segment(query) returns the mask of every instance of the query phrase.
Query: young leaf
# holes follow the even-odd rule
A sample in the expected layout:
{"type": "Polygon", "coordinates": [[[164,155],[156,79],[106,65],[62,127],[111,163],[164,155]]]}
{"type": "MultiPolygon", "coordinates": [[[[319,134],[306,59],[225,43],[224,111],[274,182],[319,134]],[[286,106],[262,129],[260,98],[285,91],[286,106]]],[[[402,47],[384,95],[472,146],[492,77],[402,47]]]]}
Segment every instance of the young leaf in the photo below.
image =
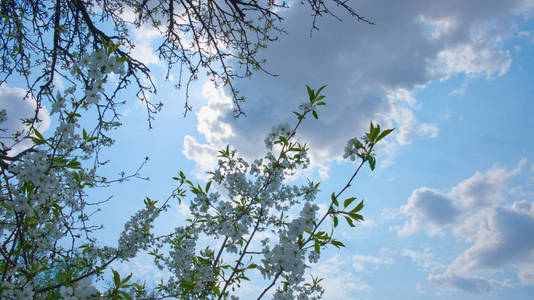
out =
{"type": "Polygon", "coordinates": [[[351,213],[355,213],[360,211],[364,206],[364,201],[362,200],[352,211],[351,209],[351,213]]]}
{"type": "Polygon", "coordinates": [[[344,202],[344,208],[348,207],[356,198],[354,197],[349,197],[351,198],[347,198],[344,202]]]}
{"type": "Polygon", "coordinates": [[[121,283],[120,279],[120,275],[119,274],[116,270],[112,269],[114,283],[116,287],[119,287],[121,283]]]}
{"type": "Polygon", "coordinates": [[[121,286],[125,287],[124,283],[125,283],[130,280],[131,276],[132,278],[133,273],[131,273],[123,280],[122,281],[123,285],[121,286]]]}
{"type": "Polygon", "coordinates": [[[341,242],[337,240],[332,240],[330,243],[336,247],[338,248],[343,247],[345,247],[345,245],[341,242]]]}
{"type": "Polygon", "coordinates": [[[38,131],[34,128],[33,130],[35,134],[40,140],[44,142],[45,140],[44,138],[39,131],[38,131]]]}
{"type": "Polygon", "coordinates": [[[307,84],[306,86],[310,101],[314,99],[315,97],[314,92],[307,84]]]}
{"type": "Polygon", "coordinates": [[[381,139],[385,137],[389,134],[395,129],[393,128],[391,129],[384,130],[378,137],[377,137],[375,142],[377,142],[381,140],[381,139]]]}
{"type": "Polygon", "coordinates": [[[119,48],[120,44],[117,43],[117,44],[112,45],[111,49],[110,47],[109,50],[108,55],[111,54],[119,48]]]}
{"type": "Polygon", "coordinates": [[[350,212],[352,213],[349,213],[350,217],[354,220],[359,222],[360,221],[364,221],[364,219],[362,215],[354,213],[350,212]]]}
{"type": "Polygon", "coordinates": [[[370,167],[371,170],[374,171],[376,165],[376,161],[375,156],[374,158],[371,154],[370,156],[369,154],[368,159],[370,167]]]}
{"type": "Polygon", "coordinates": [[[205,191],[207,194],[211,185],[212,181],[210,181],[212,180],[208,181],[205,188],[205,191]]]}
{"type": "Polygon", "coordinates": [[[318,240],[316,239],[315,240],[314,247],[315,253],[316,251],[319,255],[320,253],[320,245],[318,240]]]}
{"type": "Polygon", "coordinates": [[[345,218],[350,227],[355,227],[355,226],[351,218],[346,216],[345,217],[345,218]]]}
{"type": "Polygon", "coordinates": [[[326,85],[321,86],[318,90],[317,89],[316,95],[319,95],[322,90],[326,87],[328,86],[326,85]]]}
{"type": "Polygon", "coordinates": [[[334,205],[337,206],[339,206],[339,204],[336,198],[335,193],[336,192],[332,192],[331,197],[332,200],[334,205]]]}

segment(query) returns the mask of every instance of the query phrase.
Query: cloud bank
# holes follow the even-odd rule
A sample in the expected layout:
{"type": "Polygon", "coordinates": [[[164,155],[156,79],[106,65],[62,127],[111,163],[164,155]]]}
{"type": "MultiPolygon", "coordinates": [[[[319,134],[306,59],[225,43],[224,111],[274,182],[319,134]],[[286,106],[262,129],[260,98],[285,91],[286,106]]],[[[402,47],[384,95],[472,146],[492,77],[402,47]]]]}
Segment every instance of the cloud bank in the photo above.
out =
{"type": "MultiPolygon", "coordinates": [[[[273,77],[258,72],[249,80],[238,81],[235,86],[248,98],[243,107],[248,117],[235,120],[227,104],[217,104],[213,97],[220,98],[216,93],[208,93],[209,104],[197,112],[199,133],[205,137],[204,143],[186,137],[184,153],[206,153],[206,155],[188,155],[204,168],[209,160],[206,149],[214,149],[227,144],[233,145],[246,156],[256,157],[262,153],[264,137],[273,125],[293,120],[291,114],[305,99],[305,84],[315,88],[328,83],[325,93],[328,105],[320,111],[320,120],[305,123],[300,133],[301,138],[310,144],[313,166],[322,167],[324,175],[329,162],[340,158],[344,145],[349,138],[362,135],[370,120],[379,121],[383,127],[396,127],[395,136],[387,146],[391,155],[398,145],[408,144],[415,138],[436,137],[439,131],[439,124],[419,124],[415,112],[425,103],[418,103],[412,92],[435,80],[445,80],[456,75],[489,78],[504,75],[512,62],[510,54],[502,45],[507,38],[513,36],[513,18],[532,9],[532,1],[458,1],[358,1],[352,4],[363,15],[370,17],[377,25],[359,24],[347,18],[342,23],[330,17],[319,19],[320,29],[309,38],[311,18],[305,9],[297,5],[283,13],[288,34],[263,52],[268,62],[265,68],[281,76],[273,77]]],[[[332,8],[339,15],[344,15],[332,8]]]]}
{"type": "MultiPolygon", "coordinates": [[[[526,285],[534,285],[534,200],[517,200],[508,205],[503,204],[508,197],[515,196],[509,189],[509,181],[521,172],[527,160],[521,160],[515,169],[507,170],[501,167],[494,167],[484,173],[478,172],[454,186],[447,194],[425,187],[414,190],[406,205],[401,207],[401,212],[411,219],[398,231],[399,235],[410,235],[420,230],[425,230],[428,234],[443,233],[443,229],[450,228],[456,239],[468,245],[448,266],[436,269],[423,268],[429,273],[429,280],[443,287],[450,289],[463,290],[475,294],[488,292],[495,288],[511,286],[515,284],[526,285]],[[503,270],[511,270],[515,277],[504,280],[498,280],[493,277],[494,274],[503,272],[503,270]]],[[[406,256],[416,257],[407,252],[406,256]]]]}
{"type": "MultiPolygon", "coordinates": [[[[0,142],[4,143],[7,148],[11,148],[10,155],[14,155],[19,152],[31,146],[32,142],[29,140],[25,140],[16,144],[13,144],[13,136],[19,133],[23,136],[27,133],[28,127],[23,123],[22,119],[30,119],[34,117],[37,107],[37,103],[34,98],[27,94],[25,90],[17,87],[9,87],[4,84],[0,86],[0,110],[6,110],[7,120],[1,123],[0,124],[0,142]]],[[[47,130],[50,125],[50,117],[48,112],[45,107],[41,107],[37,115],[39,121],[36,127],[41,133],[47,130]]]]}

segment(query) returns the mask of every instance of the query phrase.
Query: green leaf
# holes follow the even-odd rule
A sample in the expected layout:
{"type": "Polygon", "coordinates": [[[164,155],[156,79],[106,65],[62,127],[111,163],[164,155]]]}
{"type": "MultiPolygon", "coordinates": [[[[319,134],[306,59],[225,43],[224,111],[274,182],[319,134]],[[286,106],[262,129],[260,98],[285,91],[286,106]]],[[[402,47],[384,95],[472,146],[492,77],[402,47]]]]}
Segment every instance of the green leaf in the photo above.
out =
{"type": "Polygon", "coordinates": [[[205,188],[205,192],[207,193],[208,192],[212,182],[211,180],[209,181],[208,181],[205,188]]]}
{"type": "Polygon", "coordinates": [[[354,213],[350,212],[352,213],[349,213],[349,216],[354,220],[359,222],[360,221],[364,221],[364,219],[362,215],[354,213]]]}
{"type": "Polygon", "coordinates": [[[339,249],[341,247],[345,247],[345,245],[340,241],[336,240],[332,240],[331,243],[333,245],[339,249]]]}
{"type": "Polygon", "coordinates": [[[345,217],[345,218],[350,227],[355,227],[355,226],[351,218],[346,216],[345,217]]]}
{"type": "Polygon", "coordinates": [[[309,97],[310,101],[312,101],[315,97],[314,92],[307,84],[306,86],[309,97]]]}
{"type": "MultiPolygon", "coordinates": [[[[125,283],[130,280],[133,274],[134,273],[130,273],[123,281],[122,279],[122,283],[125,283]]],[[[124,285],[123,286],[124,288],[124,285]]]]}
{"type": "Polygon", "coordinates": [[[347,198],[344,202],[344,208],[348,207],[356,198],[354,197],[349,197],[351,198],[347,198]]]}
{"type": "Polygon", "coordinates": [[[216,297],[220,296],[220,290],[218,286],[216,285],[214,285],[213,289],[215,296],[218,296],[216,297]]]}
{"type": "Polygon", "coordinates": [[[43,137],[39,131],[36,131],[38,130],[34,128],[33,131],[34,129],[34,133],[40,140],[45,141],[44,137],[43,137]]]}
{"type": "Polygon", "coordinates": [[[374,156],[370,155],[369,154],[368,159],[370,167],[371,170],[374,171],[376,164],[376,160],[374,156]]]}
{"type": "Polygon", "coordinates": [[[74,177],[76,181],[76,182],[80,183],[82,179],[79,173],[77,172],[73,172],[74,177]]]}
{"type": "Polygon", "coordinates": [[[328,239],[328,235],[325,233],[327,232],[321,231],[315,234],[315,238],[318,239],[323,240],[328,239]]]}
{"type": "Polygon", "coordinates": [[[383,131],[376,139],[375,142],[378,142],[379,141],[391,133],[394,129],[393,127],[392,129],[388,129],[383,131]]]}
{"type": "Polygon", "coordinates": [[[121,283],[120,279],[120,275],[119,274],[116,270],[112,269],[113,274],[113,278],[115,286],[118,287],[119,287],[121,283]]]}
{"type": "Polygon", "coordinates": [[[334,226],[335,227],[339,226],[338,225],[338,218],[335,214],[333,218],[334,226]]]}
{"type": "Polygon", "coordinates": [[[360,211],[364,206],[364,201],[362,200],[352,211],[351,209],[351,213],[355,213],[360,211]]]}
{"type": "MultiPolygon", "coordinates": [[[[315,98],[315,102],[319,101],[325,98],[327,96],[321,95],[315,98]]],[[[318,105],[325,105],[325,103],[323,102],[319,102],[323,104],[315,104],[318,105]]]]}
{"type": "Polygon", "coordinates": [[[45,143],[46,142],[37,138],[31,137],[32,142],[33,140],[34,145],[40,145],[45,143]]]}
{"type": "Polygon", "coordinates": [[[76,160],[77,159],[72,159],[66,166],[71,169],[81,169],[81,163],[76,160]]]}
{"type": "Polygon", "coordinates": [[[378,135],[380,132],[380,131],[379,127],[375,127],[371,132],[371,141],[376,141],[376,139],[378,135]]]}
{"type": "Polygon", "coordinates": [[[110,47],[112,48],[109,48],[108,55],[111,54],[119,48],[120,44],[115,44],[110,47]]]}
{"type": "Polygon", "coordinates": [[[126,292],[124,291],[120,291],[120,292],[126,299],[130,300],[132,299],[130,295],[126,292]]]}
{"type": "Polygon", "coordinates": [[[313,109],[312,113],[315,119],[318,119],[318,115],[316,111],[314,110],[313,109]]]}
{"type": "Polygon", "coordinates": [[[336,192],[332,192],[331,197],[331,201],[332,199],[333,203],[335,206],[339,206],[339,204],[336,198],[335,193],[336,192]]]}
{"type": "Polygon", "coordinates": [[[326,87],[328,86],[326,85],[321,86],[317,91],[316,94],[319,95],[322,90],[326,87]]]}
{"type": "Polygon", "coordinates": [[[107,48],[107,44],[103,36],[101,35],[99,35],[99,38],[104,47],[107,48]]]}

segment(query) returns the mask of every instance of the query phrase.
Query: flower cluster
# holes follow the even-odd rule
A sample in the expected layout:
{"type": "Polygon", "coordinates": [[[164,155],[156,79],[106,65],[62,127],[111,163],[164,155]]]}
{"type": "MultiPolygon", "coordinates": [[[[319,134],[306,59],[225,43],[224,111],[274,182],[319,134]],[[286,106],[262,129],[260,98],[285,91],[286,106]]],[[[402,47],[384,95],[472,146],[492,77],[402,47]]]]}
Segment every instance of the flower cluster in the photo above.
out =
{"type": "Polygon", "coordinates": [[[318,209],[318,205],[312,205],[308,202],[306,202],[300,213],[299,217],[292,220],[284,231],[280,232],[279,244],[275,245],[272,250],[267,246],[263,248],[264,256],[262,260],[263,265],[259,267],[262,274],[268,278],[272,278],[275,274],[281,270],[285,270],[289,274],[293,284],[297,284],[302,281],[305,269],[304,257],[305,251],[300,243],[295,242],[301,239],[305,230],[312,231],[315,225],[316,213],[318,209]]]}
{"type": "Polygon", "coordinates": [[[87,300],[98,299],[100,294],[98,290],[93,286],[90,278],[87,277],[82,279],[76,283],[71,287],[61,286],[60,293],[61,299],[66,300],[87,300]]]}
{"type": "Polygon", "coordinates": [[[358,139],[354,138],[348,140],[347,144],[344,150],[343,159],[349,158],[351,161],[355,161],[357,157],[359,157],[364,153],[364,149],[362,144],[358,139]]]}
{"type": "Polygon", "coordinates": [[[35,294],[33,290],[33,285],[29,282],[25,284],[22,288],[17,288],[17,284],[7,281],[0,281],[0,295],[4,299],[12,299],[29,300],[33,300],[35,294]]]}
{"type": "Polygon", "coordinates": [[[285,138],[289,138],[292,133],[291,127],[287,124],[281,124],[276,127],[272,127],[271,133],[268,134],[264,141],[265,145],[267,149],[272,150],[275,141],[281,136],[285,138]]]}
{"type": "Polygon", "coordinates": [[[147,208],[141,210],[131,217],[129,221],[125,224],[124,229],[119,239],[118,257],[125,260],[135,257],[140,249],[147,250],[151,242],[152,235],[149,230],[153,227],[153,223],[161,211],[161,210],[152,205],[147,205],[147,208]]]}
{"type": "Polygon", "coordinates": [[[316,110],[317,109],[317,105],[315,103],[305,102],[303,103],[301,103],[298,108],[304,113],[316,110]]]}
{"type": "MultiPolygon", "coordinates": [[[[160,207],[147,196],[144,207],[125,223],[116,248],[107,246],[99,247],[90,232],[98,227],[89,225],[87,188],[107,183],[105,179],[97,176],[98,158],[92,168],[85,168],[82,161],[95,156],[95,148],[107,143],[103,135],[93,136],[80,127],[76,112],[79,107],[87,108],[87,104],[98,104],[109,73],[124,74],[123,60],[109,55],[114,51],[106,48],[83,56],[80,63],[73,66],[73,75],[87,84],[83,101],[74,101],[74,87],[55,94],[51,113],[57,113],[58,123],[52,137],[44,138],[36,129],[31,137],[33,147],[8,163],[2,160],[1,205],[0,240],[6,248],[21,249],[33,261],[4,264],[0,295],[4,299],[32,299],[48,288],[41,283],[40,270],[54,269],[79,257],[78,275],[73,276],[69,269],[56,293],[63,299],[91,299],[104,296],[112,298],[127,296],[141,285],[126,283],[132,276],[121,279],[117,272],[113,271],[114,287],[101,294],[91,283],[91,276],[102,278],[106,267],[114,261],[127,261],[143,250],[153,256],[155,264],[160,270],[169,271],[170,276],[149,293],[161,298],[200,299],[210,298],[237,299],[230,291],[236,291],[252,271],[273,282],[263,292],[275,287],[274,299],[317,299],[323,291],[315,278],[312,284],[304,283],[308,264],[319,261],[321,250],[331,244],[338,247],[344,245],[319,228],[329,214],[337,227],[336,214],[344,214],[357,221],[362,218],[358,213],[363,204],[349,210],[345,210],[352,200],[345,201],[343,210],[328,209],[321,218],[318,214],[319,207],[315,204],[319,185],[311,181],[301,185],[289,185],[288,178],[309,165],[308,148],[295,140],[295,133],[308,112],[317,118],[317,107],[324,104],[320,92],[308,88],[309,103],[301,106],[297,124],[293,127],[283,124],[273,128],[265,139],[266,155],[250,163],[228,147],[220,152],[218,165],[205,186],[195,185],[180,171],[179,186],[160,207]],[[189,206],[191,216],[185,226],[175,228],[171,233],[158,236],[151,232],[156,219],[170,207],[168,200],[185,197],[186,193],[180,187],[186,183],[194,195],[189,206]],[[201,249],[200,245],[206,241],[214,242],[201,249]],[[264,238],[271,235],[277,236],[278,240],[264,238]]],[[[364,146],[356,139],[350,139],[344,156],[354,160],[359,157],[375,166],[371,150],[374,143],[385,135],[372,125],[364,146]]],[[[338,204],[336,195],[332,194],[331,207],[338,204]]],[[[0,110],[0,122],[8,118],[0,110]]],[[[13,257],[22,256],[20,252],[13,252],[13,257]]]]}
{"type": "Polygon", "coordinates": [[[91,84],[86,89],[86,100],[87,104],[98,104],[101,98],[101,95],[104,91],[104,84],[107,82],[108,74],[113,73],[121,75],[125,74],[124,67],[124,60],[119,57],[109,55],[106,49],[101,49],[94,52],[83,55],[79,63],[74,65],[71,70],[71,74],[78,77],[84,75],[91,84]],[[83,68],[87,68],[85,74],[82,72],[83,68]]]}
{"type": "MultiPolygon", "coordinates": [[[[52,114],[58,114],[58,124],[49,139],[44,137],[36,130],[31,131],[26,138],[33,141],[31,148],[23,150],[17,156],[2,158],[0,170],[2,174],[0,185],[0,195],[2,207],[0,211],[0,242],[13,253],[5,254],[3,258],[12,257],[13,261],[2,266],[2,276],[3,280],[0,295],[2,299],[33,299],[35,291],[41,287],[39,269],[45,270],[61,264],[70,259],[80,245],[79,240],[82,233],[90,244],[95,241],[90,234],[98,226],[91,226],[86,223],[89,218],[86,188],[95,186],[97,181],[96,167],[84,168],[79,160],[91,158],[96,144],[100,143],[83,131],[82,138],[76,112],[66,112],[68,102],[72,104],[72,109],[76,111],[74,98],[76,90],[74,86],[57,93],[51,100],[52,114]],[[69,237],[71,248],[66,247],[69,237]],[[18,257],[26,257],[22,262],[18,257]]],[[[91,87],[99,86],[106,81],[106,74],[112,72],[123,73],[123,63],[112,57],[105,60],[98,60],[96,55],[87,55],[95,64],[88,66],[89,80],[91,87]]],[[[80,297],[88,287],[83,280],[77,289],[79,293],[69,288],[64,289],[65,295],[80,297]]],[[[8,119],[4,109],[0,111],[0,122],[8,119]]],[[[2,153],[9,153],[1,142],[2,153]]],[[[79,67],[75,66],[77,74],[82,77],[79,67]]],[[[99,251],[94,251],[96,257],[101,256],[99,251]]],[[[116,251],[107,257],[115,257],[116,251]]],[[[137,246],[135,240],[129,244],[137,246]]]]}

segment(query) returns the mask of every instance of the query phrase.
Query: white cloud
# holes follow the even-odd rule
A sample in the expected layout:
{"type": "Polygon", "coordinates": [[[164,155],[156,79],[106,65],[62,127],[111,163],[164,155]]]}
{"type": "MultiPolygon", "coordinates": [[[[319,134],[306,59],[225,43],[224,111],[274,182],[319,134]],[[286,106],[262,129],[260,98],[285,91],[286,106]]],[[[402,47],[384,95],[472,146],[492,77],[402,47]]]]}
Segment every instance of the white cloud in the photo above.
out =
{"type": "Polygon", "coordinates": [[[208,100],[208,104],[200,108],[200,110],[196,113],[198,122],[197,129],[200,134],[204,135],[207,141],[211,144],[219,146],[223,146],[227,140],[235,136],[230,125],[222,120],[222,117],[226,114],[232,112],[232,100],[221,90],[216,89],[214,85],[210,83],[205,83],[202,88],[202,95],[208,100]]]}
{"type": "Polygon", "coordinates": [[[425,228],[429,234],[434,234],[441,233],[441,229],[447,226],[456,224],[460,217],[469,216],[481,208],[493,206],[501,203],[505,198],[504,189],[511,178],[519,174],[526,161],[524,159],[520,161],[515,169],[509,171],[501,167],[495,166],[484,173],[477,172],[472,176],[464,180],[455,186],[446,194],[430,188],[426,187],[415,189],[409,199],[407,204],[402,206],[400,210],[403,215],[410,217],[409,221],[405,222],[404,226],[398,230],[399,235],[407,236],[425,228]]]}
{"type": "MultiPolygon", "coordinates": [[[[429,281],[434,283],[439,287],[449,290],[461,290],[478,294],[484,293],[490,291],[495,285],[502,286],[508,286],[507,283],[495,280],[485,278],[464,272],[451,272],[450,267],[442,263],[439,258],[432,252],[430,246],[427,245],[423,247],[423,251],[418,251],[410,249],[403,249],[402,255],[411,259],[415,264],[426,272],[429,273],[428,278],[429,281]]],[[[423,292],[423,290],[417,288],[418,291],[423,292]]]]}
{"type": "Polygon", "coordinates": [[[368,255],[354,255],[342,257],[339,255],[335,255],[325,260],[313,265],[308,273],[312,274],[316,277],[323,278],[320,285],[326,290],[323,298],[328,300],[341,299],[346,299],[350,300],[361,299],[357,295],[362,295],[362,292],[372,290],[372,287],[362,280],[361,276],[356,276],[356,274],[368,271],[374,271],[379,268],[383,268],[384,266],[393,264],[393,253],[387,249],[381,249],[378,256],[368,255]]]}
{"type": "Polygon", "coordinates": [[[445,49],[439,53],[435,72],[437,72],[443,76],[442,79],[448,79],[450,76],[461,73],[471,77],[481,74],[485,74],[488,79],[495,75],[502,76],[507,72],[511,64],[512,59],[508,51],[489,48],[471,44],[466,45],[461,45],[455,48],[445,49]]]}
{"type": "Polygon", "coordinates": [[[412,111],[408,108],[404,106],[394,102],[390,102],[390,110],[389,115],[392,120],[395,121],[398,127],[396,130],[397,131],[396,136],[397,142],[401,145],[410,144],[413,138],[413,128],[416,123],[416,118],[412,111]]]}
{"type": "Polygon", "coordinates": [[[325,292],[322,299],[331,300],[340,299],[355,300],[359,298],[354,297],[364,291],[372,289],[369,285],[363,282],[351,272],[347,268],[347,261],[340,258],[338,254],[321,263],[314,265],[311,270],[310,273],[322,279],[321,286],[325,288],[325,292]],[[346,270],[341,273],[340,270],[346,270]]]}
{"type": "Polygon", "coordinates": [[[150,40],[143,40],[135,44],[135,47],[131,51],[131,55],[134,59],[138,60],[144,64],[149,65],[151,64],[156,65],[163,66],[163,64],[160,60],[158,56],[155,54],[153,49],[150,44],[150,40]]]}
{"type": "Polygon", "coordinates": [[[409,258],[419,267],[426,271],[431,273],[440,272],[444,270],[446,266],[438,260],[438,259],[431,251],[430,246],[423,246],[423,252],[410,249],[402,249],[402,255],[409,258]]]}
{"type": "Polygon", "coordinates": [[[180,216],[185,217],[189,217],[190,215],[190,209],[188,204],[183,201],[177,206],[176,211],[180,216]]]}
{"type": "Polygon", "coordinates": [[[199,168],[196,176],[204,177],[205,172],[211,171],[216,167],[218,151],[230,144],[230,140],[235,136],[230,125],[221,120],[221,116],[232,110],[232,103],[230,98],[226,96],[222,90],[218,90],[210,83],[204,83],[202,90],[202,95],[208,99],[208,105],[201,107],[196,114],[198,123],[197,126],[197,131],[205,137],[206,143],[202,144],[194,137],[190,135],[184,136],[184,147],[182,151],[186,158],[195,161],[199,168]]]}
{"type": "Polygon", "coordinates": [[[508,265],[516,266],[531,265],[534,257],[534,215],[531,211],[533,203],[524,202],[520,203],[515,202],[511,207],[495,207],[491,209],[481,211],[479,214],[469,218],[462,224],[455,228],[455,234],[468,242],[473,243],[471,247],[464,251],[449,267],[449,269],[458,272],[464,273],[483,270],[498,270],[508,265]]]}
{"type": "Polygon", "coordinates": [[[137,19],[137,15],[130,7],[125,7],[120,11],[120,15],[125,21],[130,23],[128,29],[132,37],[135,41],[135,46],[131,50],[132,57],[140,61],[146,65],[156,65],[162,67],[163,64],[151,45],[152,41],[162,36],[161,35],[160,31],[148,22],[138,27],[132,24],[137,19]]]}
{"type": "Polygon", "coordinates": [[[463,181],[451,189],[449,195],[456,199],[458,206],[467,209],[471,209],[488,206],[502,201],[504,196],[503,191],[510,178],[516,176],[520,171],[525,162],[523,159],[514,170],[508,171],[503,168],[495,166],[485,173],[476,172],[473,176],[463,181]]]}
{"type": "MultiPolygon", "coordinates": [[[[145,252],[139,252],[138,255],[131,259],[126,262],[117,262],[113,263],[113,268],[117,270],[121,275],[127,275],[131,273],[133,274],[132,282],[136,281],[147,282],[145,281],[153,282],[157,282],[161,280],[166,280],[172,275],[167,272],[158,269],[153,262],[153,257],[145,252]]],[[[110,279],[111,273],[110,276],[105,276],[110,279]]]]}
{"type": "MultiPolygon", "coordinates": [[[[0,124],[0,140],[9,148],[13,146],[12,139],[9,138],[18,132],[23,134],[21,136],[28,134],[28,127],[20,119],[30,119],[34,117],[37,107],[37,103],[35,99],[29,95],[27,97],[27,92],[23,89],[15,87],[9,87],[4,84],[0,86],[0,108],[6,110],[8,119],[0,124]]],[[[42,133],[46,131],[50,125],[50,117],[48,112],[45,107],[41,107],[37,115],[40,122],[37,123],[37,129],[42,133]]],[[[25,140],[14,146],[9,154],[13,155],[32,145],[32,141],[25,140]]]]}
{"type": "Polygon", "coordinates": [[[469,275],[448,274],[444,275],[430,275],[429,280],[437,284],[450,289],[457,290],[463,290],[475,294],[480,294],[488,292],[492,289],[494,285],[505,285],[504,283],[494,280],[490,280],[476,276],[469,275]]]}
{"type": "Polygon", "coordinates": [[[200,178],[205,178],[205,175],[208,170],[212,170],[216,166],[217,160],[217,154],[218,148],[208,144],[202,144],[197,141],[195,137],[188,135],[184,136],[184,148],[182,152],[186,158],[194,161],[198,164],[199,168],[195,175],[200,178]]]}
{"type": "Polygon", "coordinates": [[[405,223],[404,227],[399,231],[399,235],[409,235],[414,233],[422,227],[426,227],[431,234],[438,233],[441,227],[453,223],[460,214],[460,212],[454,205],[454,200],[448,196],[438,191],[424,187],[416,189],[412,193],[407,204],[401,207],[401,212],[407,215],[411,216],[411,221],[405,223]]]}
{"type": "Polygon", "coordinates": [[[382,265],[389,265],[393,263],[393,259],[388,255],[390,254],[386,249],[381,249],[381,256],[363,255],[355,255],[351,256],[352,262],[352,266],[356,272],[361,272],[370,266],[372,266],[372,268],[376,268],[382,265]]]}
{"type": "Polygon", "coordinates": [[[430,138],[435,138],[437,137],[439,132],[439,128],[436,125],[427,123],[421,123],[417,131],[418,135],[422,136],[426,136],[430,138]]]}
{"type": "Polygon", "coordinates": [[[411,258],[429,274],[429,280],[446,289],[461,290],[473,293],[483,293],[499,287],[505,287],[521,284],[534,286],[534,202],[525,200],[515,201],[506,207],[502,205],[507,196],[514,196],[518,192],[509,192],[508,181],[519,174],[527,161],[523,158],[514,169],[510,170],[495,166],[483,173],[479,172],[459,183],[446,194],[429,188],[415,189],[407,203],[400,210],[411,219],[397,232],[402,235],[408,235],[425,228],[429,233],[441,232],[442,228],[451,228],[455,238],[469,246],[462,251],[446,266],[438,262],[429,249],[422,253],[404,249],[403,255],[411,258]],[[497,273],[502,274],[504,270],[513,271],[516,277],[495,280],[493,275],[497,273]]]}
{"type": "Polygon", "coordinates": [[[306,98],[305,83],[315,88],[328,83],[325,91],[327,106],[319,111],[320,121],[306,120],[299,133],[312,149],[313,166],[320,168],[323,176],[328,176],[327,168],[332,161],[339,159],[347,139],[361,136],[371,120],[379,120],[383,128],[397,127],[393,135],[397,145],[409,144],[415,136],[437,137],[438,129],[434,124],[419,124],[413,109],[417,107],[417,100],[413,95],[414,89],[423,88],[433,80],[444,80],[456,74],[489,77],[500,76],[508,71],[512,55],[501,45],[509,37],[514,37],[510,24],[513,17],[530,8],[523,0],[479,2],[451,1],[444,2],[396,1],[359,3],[358,8],[375,21],[377,25],[371,26],[325,18],[320,20],[321,30],[314,33],[310,40],[308,33],[310,28],[308,14],[299,6],[283,13],[288,34],[263,52],[268,62],[265,68],[281,76],[274,78],[257,72],[253,80],[236,81],[235,85],[248,100],[242,106],[248,117],[236,120],[232,118],[232,109],[215,107],[199,112],[198,118],[206,118],[218,111],[214,121],[203,130],[206,140],[229,143],[249,156],[257,158],[263,151],[263,137],[273,125],[294,120],[291,112],[306,98]],[[403,10],[402,15],[389,12],[403,10]],[[226,131],[231,131],[233,136],[225,136],[226,131]]]}

